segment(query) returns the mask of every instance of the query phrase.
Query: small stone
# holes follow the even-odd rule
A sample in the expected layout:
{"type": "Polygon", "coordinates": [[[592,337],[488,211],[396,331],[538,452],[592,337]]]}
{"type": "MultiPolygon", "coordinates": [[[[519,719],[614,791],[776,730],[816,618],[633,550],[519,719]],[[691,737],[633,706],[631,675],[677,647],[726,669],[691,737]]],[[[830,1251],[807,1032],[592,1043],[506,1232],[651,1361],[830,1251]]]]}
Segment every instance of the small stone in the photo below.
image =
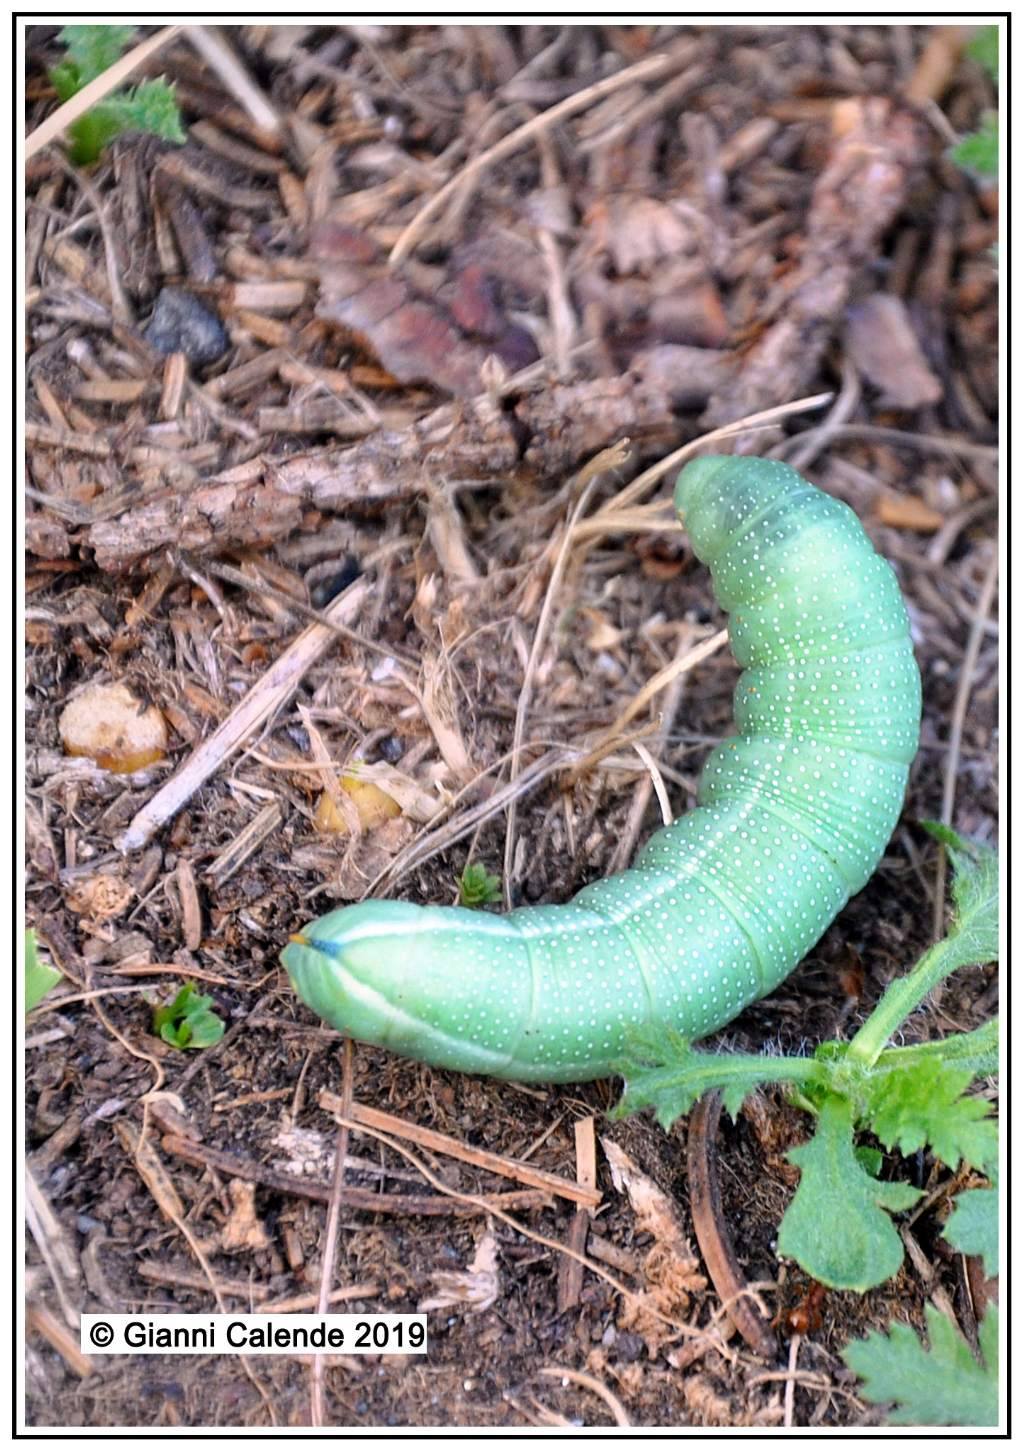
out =
{"type": "Polygon", "coordinates": [[[229,345],[228,336],[219,319],[187,291],[174,287],[164,287],[158,295],[152,316],[144,334],[147,341],[155,350],[165,356],[181,351],[193,365],[201,366],[214,362],[224,354],[229,345]]]}

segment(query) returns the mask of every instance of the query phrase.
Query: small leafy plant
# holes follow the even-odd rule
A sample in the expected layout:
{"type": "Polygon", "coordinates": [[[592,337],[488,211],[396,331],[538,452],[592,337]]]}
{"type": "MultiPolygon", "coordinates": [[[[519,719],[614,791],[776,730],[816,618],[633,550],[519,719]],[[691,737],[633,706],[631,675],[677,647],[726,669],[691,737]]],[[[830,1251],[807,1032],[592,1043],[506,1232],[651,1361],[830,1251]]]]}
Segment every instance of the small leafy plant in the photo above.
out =
{"type": "Polygon", "coordinates": [[[211,1008],[213,997],[197,993],[194,984],[186,983],[179,991],[171,1002],[156,1009],[153,1016],[153,1030],[163,1041],[176,1048],[205,1048],[216,1044],[223,1036],[226,1024],[211,1008]]]}
{"type": "MultiPolygon", "coordinates": [[[[620,1070],[627,1084],[617,1115],[651,1106],[666,1129],[709,1090],[721,1090],[727,1111],[735,1117],[745,1097],[760,1083],[787,1084],[794,1102],[816,1117],[815,1134],[788,1156],[801,1170],[800,1184],[779,1228],[778,1249],[819,1281],[834,1288],[864,1291],[895,1275],[903,1261],[903,1244],[890,1216],[913,1205],[922,1193],[904,1181],[879,1178],[883,1158],[873,1146],[858,1143],[858,1136],[868,1132],[887,1149],[907,1156],[925,1148],[953,1171],[962,1164],[992,1178],[998,1158],[998,1126],[986,1100],[966,1093],[972,1083],[998,1069],[998,1021],[994,1018],[972,1032],[906,1047],[887,1047],[893,1035],[939,983],[961,966],[995,960],[998,954],[998,865],[993,850],[964,840],[949,829],[930,822],[928,829],[946,845],[953,865],[954,918],[948,935],[927,951],[911,973],[892,982],[873,1013],[849,1043],[827,1042],[810,1057],[779,1057],[701,1052],[677,1035],[661,1030],[635,1045],[631,1059],[620,1070]]],[[[988,1198],[958,1207],[951,1231],[992,1249],[995,1191],[980,1191],[988,1198]]]]}
{"type": "MultiPolygon", "coordinates": [[[[68,126],[71,160],[77,165],[87,165],[97,160],[106,146],[118,136],[129,130],[146,132],[177,143],[186,141],[172,84],[160,78],[104,98],[68,126]]],[[[98,25],[68,25],[61,30],[59,38],[67,50],[67,57],[48,73],[60,100],[64,103],[112,66],[132,41],[133,27],[98,25]]]]}
{"type": "Polygon", "coordinates": [[[460,906],[474,908],[501,901],[501,889],[500,878],[488,872],[481,863],[468,863],[457,881],[460,906]]]}
{"type": "Polygon", "coordinates": [[[47,961],[39,956],[38,943],[34,929],[26,930],[25,941],[25,1009],[27,1014],[37,1007],[44,997],[62,978],[61,972],[47,961]]]}

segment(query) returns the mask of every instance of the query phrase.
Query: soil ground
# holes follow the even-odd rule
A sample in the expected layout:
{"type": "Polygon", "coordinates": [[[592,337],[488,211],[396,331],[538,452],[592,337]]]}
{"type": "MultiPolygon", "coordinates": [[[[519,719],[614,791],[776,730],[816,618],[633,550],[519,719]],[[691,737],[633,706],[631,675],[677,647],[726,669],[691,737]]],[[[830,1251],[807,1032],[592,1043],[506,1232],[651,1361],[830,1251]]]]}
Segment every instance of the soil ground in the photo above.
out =
{"type": "MultiPolygon", "coordinates": [[[[383,875],[389,896],[449,903],[468,860],[506,878],[516,902],[555,902],[623,865],[661,819],[636,734],[658,765],[675,815],[691,806],[703,756],[730,727],[736,668],[727,650],[711,654],[640,708],[574,781],[568,755],[597,745],[658,671],[721,628],[707,579],[666,508],[671,478],[621,501],[630,480],[709,428],[826,392],[740,444],[788,459],[856,509],[905,590],[924,687],[922,738],[902,819],[876,875],[784,985],[711,1042],[785,1052],[849,1034],[934,937],[936,849],[917,824],[946,810],[961,833],[996,840],[997,630],[990,621],[965,659],[996,561],[996,192],[946,155],[996,97],[956,33],[907,27],[298,27],[231,30],[244,77],[234,88],[180,35],[147,65],[175,82],[189,137],[185,148],[129,135],[86,170],[47,147],[28,161],[27,915],[66,977],[26,1027],[27,1154],[53,1226],[29,1247],[28,1420],[37,1427],[308,1425],[312,1368],[298,1359],[100,1358],[79,1366],[51,1327],[79,1309],[213,1310],[255,1307],[319,1292],[327,1206],[280,1176],[329,1186],[338,1126],[318,1095],[341,1089],[341,1041],[294,998],[277,958],[290,932],[383,875]],[[357,572],[367,588],[349,636],[312,655],[293,692],[132,852],[117,848],[126,827],[357,572]],[[85,683],[117,680],[163,712],[171,731],[164,760],[120,776],[63,755],[58,720],[85,683]],[[316,831],[317,800],[351,762],[377,764],[379,785],[405,788],[401,815],[332,837],[316,831]],[[145,328],[164,286],[188,290],[226,329],[220,356],[206,364],[162,355],[145,328]],[[151,1033],[152,1009],[191,978],[229,1027],[213,1049],[178,1051],[151,1033]],[[505,810],[487,811],[488,795],[551,751],[562,763],[519,792],[508,880],[505,810]],[[586,464],[627,438],[572,522],[586,464]],[[566,108],[502,151],[501,140],[562,104],[566,108]]],[[[817,1291],[774,1250],[807,1120],[775,1094],[758,1095],[715,1139],[722,1223],[778,1337],[771,1357],[719,1334],[721,1303],[694,1243],[685,1120],[666,1134],[645,1116],[609,1122],[615,1083],[539,1088],[472,1079],[356,1045],[351,1082],[358,1103],[572,1179],[578,1174],[576,1122],[595,1116],[599,1192],[581,1284],[565,1286],[575,1206],[536,1197],[498,1217],[453,1198],[441,1214],[408,1214],[399,1198],[528,1188],[405,1140],[442,1188],[367,1130],[350,1134],[345,1186],[399,1199],[342,1206],[333,1287],[355,1289],[343,1309],[411,1311],[475,1262],[475,1273],[432,1319],[428,1357],[341,1358],[325,1368],[325,1421],[341,1426],[748,1426],[877,1424],[838,1354],[851,1338],[897,1318],[922,1328],[925,1301],[940,1288],[970,1335],[979,1310],[970,1272],[939,1236],[957,1179],[925,1155],[886,1169],[928,1191],[924,1213],[906,1219],[903,1271],[869,1295],[817,1291]],[[658,1234],[611,1175],[607,1139],[674,1207],[676,1286],[658,1279],[658,1234]],[[645,1320],[606,1276],[655,1299],[699,1338],[645,1320]]],[[[907,1027],[914,1039],[977,1026],[997,1005],[994,967],[960,973],[907,1027]]],[[[27,128],[55,109],[47,70],[62,54],[53,29],[30,29],[27,128]]]]}

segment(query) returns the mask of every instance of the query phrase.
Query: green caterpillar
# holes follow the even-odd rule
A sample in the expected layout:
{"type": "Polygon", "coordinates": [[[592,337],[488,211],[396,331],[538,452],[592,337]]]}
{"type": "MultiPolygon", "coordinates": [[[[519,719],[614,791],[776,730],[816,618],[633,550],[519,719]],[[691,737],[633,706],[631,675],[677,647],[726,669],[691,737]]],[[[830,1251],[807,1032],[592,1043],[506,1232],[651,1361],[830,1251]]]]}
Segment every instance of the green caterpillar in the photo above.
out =
{"type": "Polygon", "coordinates": [[[610,1074],[630,1031],[654,1020],[696,1039],[722,1026],[785,978],[874,871],[897,820],[918,738],[921,690],[904,606],[892,567],[877,555],[854,513],[780,462],[707,456],[687,464],[678,479],[674,501],[699,558],[710,565],[716,598],[731,615],[730,639],[742,673],[734,697],[739,734],[713,749],[701,776],[697,808],[653,835],[632,869],[584,888],[567,905],[526,907],[498,917],[465,909],[373,900],[330,912],[292,940],[281,958],[302,1001],[347,1035],[432,1064],[521,1081],[584,1081],[610,1074]]]}

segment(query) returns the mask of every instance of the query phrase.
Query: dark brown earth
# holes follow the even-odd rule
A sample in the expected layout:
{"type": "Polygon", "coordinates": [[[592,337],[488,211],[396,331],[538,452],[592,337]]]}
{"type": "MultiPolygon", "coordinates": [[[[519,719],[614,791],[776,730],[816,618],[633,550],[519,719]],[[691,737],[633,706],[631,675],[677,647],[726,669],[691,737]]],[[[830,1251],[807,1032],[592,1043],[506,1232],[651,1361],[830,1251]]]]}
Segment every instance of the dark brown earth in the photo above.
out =
{"type": "MultiPolygon", "coordinates": [[[[318,1293],[327,1204],[264,1180],[287,1172],[327,1186],[338,1128],[317,1095],[341,1090],[341,1042],[294,999],[276,957],[291,931],[335,902],[357,899],[426,830],[415,802],[477,809],[508,775],[517,710],[525,723],[516,776],[548,750],[595,746],[656,671],[721,626],[706,578],[666,511],[669,478],[599,514],[641,471],[713,426],[825,392],[741,444],[786,458],[855,507],[905,589],[924,686],[922,739],[902,820],[877,874],[778,993],[744,1013],[716,1043],[793,1052],[850,1032],[934,938],[936,847],[917,824],[946,813],[961,833],[996,841],[997,631],[993,615],[965,666],[973,619],[991,609],[997,542],[996,192],[951,164],[945,152],[996,99],[956,33],[904,27],[303,27],[230,30],[244,73],[281,124],[270,131],[179,35],[147,67],[177,82],[188,146],[129,136],[85,174],[48,147],[28,160],[27,915],[66,977],[26,1026],[27,1153],[52,1229],[29,1240],[28,1422],[39,1427],[308,1425],[312,1368],[302,1361],[97,1357],[80,1366],[57,1334],[80,1310],[214,1310],[207,1267],[230,1310],[318,1293]],[[119,852],[119,834],[220,723],[358,568],[368,589],[349,638],[327,647],[267,721],[138,850],[119,852]],[[168,759],[126,778],[63,757],[57,723],[68,697],[95,679],[120,680],[168,717],[168,759]],[[312,818],[331,762],[397,768],[421,793],[403,813],[353,840],[317,835],[312,818]],[[192,366],[152,351],[143,334],[163,286],[184,288],[224,325],[227,352],[192,366]],[[230,1028],[214,1049],[180,1052],[151,1034],[152,1008],[192,977],[230,1028]],[[626,438],[631,444],[597,479],[548,606],[539,658],[526,670],[585,464],[626,438]],[[520,126],[634,65],[639,71],[480,166],[473,161],[520,126]],[[172,1131],[266,1173],[250,1201],[243,1177],[184,1158],[172,1131]],[[248,855],[232,867],[221,855],[269,808],[248,855]],[[405,230],[451,178],[461,182],[407,239],[405,230]]],[[[343,1309],[412,1311],[491,1240],[494,1303],[432,1311],[429,1355],[343,1360],[326,1368],[324,1421],[341,1426],[643,1426],[857,1426],[879,1422],[838,1355],[850,1339],[897,1316],[921,1328],[925,1299],[941,1289],[970,1335],[978,1308],[965,1265],[938,1236],[957,1180],[927,1156],[886,1168],[928,1191],[900,1276],[867,1295],[817,1291],[773,1246],[796,1176],[784,1153],[806,1136],[807,1118],[773,1093],[755,1098],[716,1140],[723,1227],[779,1336],[775,1357],[759,1358],[738,1338],[689,1337],[642,1318],[606,1274],[705,1332],[721,1308],[694,1246],[683,1122],[666,1134],[645,1117],[609,1123],[615,1084],[537,1089],[477,1080],[356,1047],[351,1085],[357,1102],[573,1179],[575,1123],[596,1116],[599,1257],[564,1310],[565,1257],[536,1237],[568,1243],[575,1209],[567,1200],[458,1215],[342,1206],[333,1287],[363,1287],[343,1309]],[[679,1213],[667,1250],[611,1176],[601,1138],[612,1139],[679,1213]],[[678,1281],[659,1280],[651,1250],[669,1255],[678,1281]]],[[[639,731],[663,772],[673,812],[687,810],[706,749],[730,729],[734,662],[719,651],[644,705],[578,781],[554,771],[518,796],[511,889],[517,902],[556,901],[624,864],[660,819],[646,770],[628,744],[639,731]]],[[[527,1187],[403,1140],[439,1184],[367,1132],[352,1132],[345,1185],[391,1196],[488,1195],[527,1187]]],[[[448,902],[467,860],[503,875],[507,818],[502,811],[385,884],[390,895],[448,902]]],[[[995,968],[962,972],[907,1027],[916,1039],[976,1026],[996,1008],[995,968]]],[[[28,131],[55,109],[46,71],[60,53],[51,28],[31,28],[28,43],[28,131]]]]}

